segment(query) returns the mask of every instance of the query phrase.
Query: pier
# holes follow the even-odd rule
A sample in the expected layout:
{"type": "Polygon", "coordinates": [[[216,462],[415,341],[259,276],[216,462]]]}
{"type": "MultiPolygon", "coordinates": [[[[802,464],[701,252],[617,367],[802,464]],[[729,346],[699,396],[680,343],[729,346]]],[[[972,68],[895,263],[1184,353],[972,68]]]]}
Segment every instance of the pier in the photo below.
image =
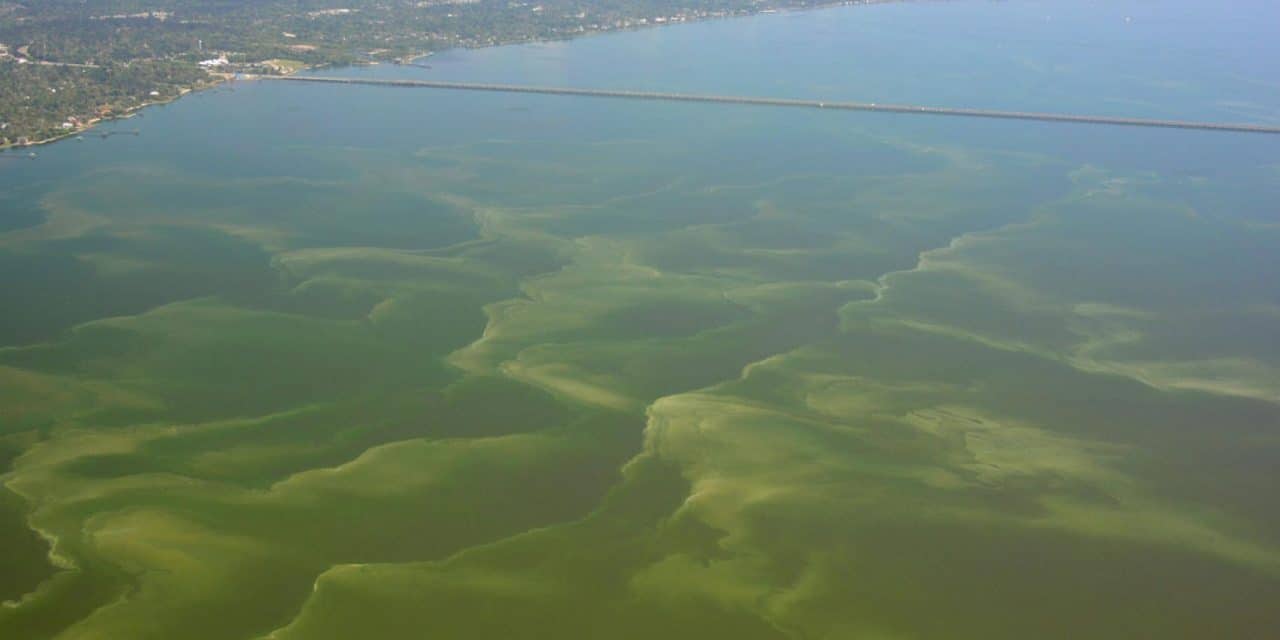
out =
{"type": "Polygon", "coordinates": [[[1239,123],[1227,123],[1012,111],[876,103],[674,93],[520,85],[470,83],[418,80],[371,79],[309,76],[259,76],[258,78],[289,82],[343,84],[414,88],[575,96],[678,102],[711,103],[890,113],[1018,120],[1083,124],[1182,129],[1246,133],[1280,134],[1280,126],[1239,123]]]}
{"type": "Polygon", "coordinates": [[[113,136],[123,135],[140,136],[140,130],[111,130],[109,131],[103,131],[96,134],[102,139],[106,139],[113,136]]]}

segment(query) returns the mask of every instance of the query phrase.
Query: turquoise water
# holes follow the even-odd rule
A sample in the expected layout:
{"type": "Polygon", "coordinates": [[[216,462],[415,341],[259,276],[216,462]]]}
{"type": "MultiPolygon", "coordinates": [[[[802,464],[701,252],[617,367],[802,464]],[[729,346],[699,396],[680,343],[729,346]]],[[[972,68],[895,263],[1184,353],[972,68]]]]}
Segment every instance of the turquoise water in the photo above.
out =
{"type": "MultiPolygon", "coordinates": [[[[0,638],[794,637],[798,638],[1267,637],[1280,625],[1280,511],[1274,507],[1280,421],[1280,149],[1274,136],[258,81],[232,83],[100,128],[141,134],[64,141],[0,163],[0,593],[0,638]]],[[[319,71],[315,74],[636,89],[1280,124],[1280,47],[1270,33],[1280,14],[1269,4],[1009,2],[906,3],[776,14],[555,42],[440,53],[425,68],[384,66],[319,71]]]]}

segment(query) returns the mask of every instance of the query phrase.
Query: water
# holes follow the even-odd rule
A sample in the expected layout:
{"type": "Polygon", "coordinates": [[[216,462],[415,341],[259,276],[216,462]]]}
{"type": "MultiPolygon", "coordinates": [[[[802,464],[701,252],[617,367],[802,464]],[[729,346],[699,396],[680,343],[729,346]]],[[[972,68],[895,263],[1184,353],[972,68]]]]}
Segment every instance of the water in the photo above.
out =
{"type": "MultiPolygon", "coordinates": [[[[1271,136],[522,95],[237,82],[102,128],[141,130],[141,135],[61,142],[0,167],[0,512],[0,637],[459,637],[1263,637],[1280,625],[1280,511],[1273,506],[1280,417],[1280,155],[1271,136]]],[[[923,104],[1201,120],[1280,123],[1280,72],[1268,3],[919,2],[770,15],[549,43],[437,54],[430,69],[380,66],[317,73],[923,104]]]]}

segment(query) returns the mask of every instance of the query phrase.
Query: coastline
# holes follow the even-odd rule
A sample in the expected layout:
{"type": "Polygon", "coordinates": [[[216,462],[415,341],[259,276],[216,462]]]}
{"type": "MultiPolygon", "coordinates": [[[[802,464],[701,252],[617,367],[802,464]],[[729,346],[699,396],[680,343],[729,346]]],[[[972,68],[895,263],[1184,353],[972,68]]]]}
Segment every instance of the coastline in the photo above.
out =
{"type": "MultiPolygon", "coordinates": [[[[341,66],[369,66],[381,64],[392,64],[400,66],[420,66],[417,62],[439,53],[456,49],[470,50],[513,45],[559,42],[614,33],[636,31],[718,20],[727,20],[761,15],[793,13],[831,9],[836,7],[887,4],[904,2],[909,0],[835,0],[802,7],[777,7],[767,6],[721,15],[710,15],[689,19],[657,22],[657,17],[643,18],[644,22],[624,26],[586,31],[562,37],[517,39],[496,42],[475,46],[462,46],[432,51],[426,51],[384,60],[378,60],[341,66]]],[[[189,94],[217,87],[242,75],[237,73],[210,73],[208,81],[181,89],[177,95],[168,98],[146,101],[127,109],[114,116],[86,118],[83,125],[69,129],[55,136],[22,144],[14,142],[0,145],[0,153],[7,153],[15,149],[28,149],[53,143],[81,135],[102,123],[132,118],[147,107],[169,104],[189,94]]],[[[307,71],[329,68],[332,64],[304,65],[280,76],[288,76],[307,71]]]]}
{"type": "MultiPolygon", "coordinates": [[[[696,18],[662,22],[649,22],[618,27],[586,31],[562,37],[552,37],[517,39],[474,46],[460,46],[404,56],[390,60],[369,62],[374,65],[386,62],[414,67],[412,63],[439,53],[455,50],[475,50],[495,47],[528,44],[563,42],[581,38],[662,28],[689,24],[738,19],[763,15],[778,15],[826,10],[842,7],[900,4],[908,2],[920,2],[926,0],[828,0],[799,7],[783,7],[763,6],[750,10],[720,15],[708,15],[696,18]]],[[[327,65],[316,65],[302,70],[323,68],[327,65]]]]}
{"type": "Polygon", "coordinates": [[[88,118],[81,126],[70,128],[55,136],[39,140],[29,141],[24,144],[11,143],[0,145],[0,153],[15,149],[24,149],[46,145],[80,135],[105,122],[129,119],[135,116],[143,109],[153,106],[158,106],[172,103],[185,96],[195,92],[213,88],[222,84],[230,79],[230,75],[211,75],[209,81],[189,87],[182,88],[177,95],[171,97],[147,101],[124,110],[118,115],[88,118]]]}

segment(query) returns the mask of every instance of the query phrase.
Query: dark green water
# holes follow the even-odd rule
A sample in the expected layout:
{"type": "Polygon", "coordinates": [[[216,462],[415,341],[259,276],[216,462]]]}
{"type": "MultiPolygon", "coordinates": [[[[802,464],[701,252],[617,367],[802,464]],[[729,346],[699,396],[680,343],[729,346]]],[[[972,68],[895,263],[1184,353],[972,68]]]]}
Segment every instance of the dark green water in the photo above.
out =
{"type": "MultiPolygon", "coordinates": [[[[141,136],[63,142],[0,164],[0,597],[0,638],[1268,638],[1280,627],[1280,266],[1280,141],[1266,136],[699,105],[257,82],[207,91],[104,129],[140,129],[141,136]]],[[[553,43],[438,54],[430,69],[378,67],[324,73],[675,91],[1270,123],[1280,121],[1275,9],[1263,3],[915,3],[764,16],[553,43]]]]}

